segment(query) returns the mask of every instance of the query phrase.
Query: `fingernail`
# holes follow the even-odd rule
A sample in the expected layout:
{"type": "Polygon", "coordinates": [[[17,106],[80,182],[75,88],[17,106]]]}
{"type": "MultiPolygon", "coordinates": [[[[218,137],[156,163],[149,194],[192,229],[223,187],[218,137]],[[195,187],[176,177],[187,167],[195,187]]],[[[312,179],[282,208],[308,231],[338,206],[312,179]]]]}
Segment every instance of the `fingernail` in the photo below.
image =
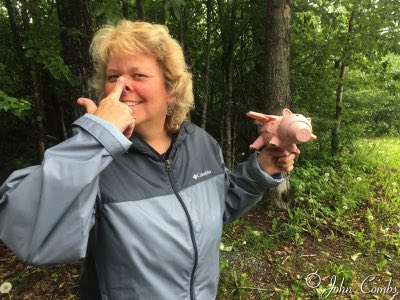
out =
{"type": "Polygon", "coordinates": [[[121,77],[118,77],[117,81],[119,82],[123,82],[124,81],[124,77],[123,76],[119,76],[121,77]]]}

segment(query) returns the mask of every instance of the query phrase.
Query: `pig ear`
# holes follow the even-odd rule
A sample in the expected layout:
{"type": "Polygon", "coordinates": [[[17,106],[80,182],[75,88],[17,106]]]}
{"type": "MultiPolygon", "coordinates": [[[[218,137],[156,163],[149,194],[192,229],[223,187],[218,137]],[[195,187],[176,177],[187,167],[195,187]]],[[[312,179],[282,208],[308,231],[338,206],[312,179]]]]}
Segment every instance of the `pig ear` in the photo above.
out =
{"type": "Polygon", "coordinates": [[[283,110],[283,115],[284,117],[288,117],[288,116],[292,115],[292,113],[289,109],[285,108],[283,110]]]}

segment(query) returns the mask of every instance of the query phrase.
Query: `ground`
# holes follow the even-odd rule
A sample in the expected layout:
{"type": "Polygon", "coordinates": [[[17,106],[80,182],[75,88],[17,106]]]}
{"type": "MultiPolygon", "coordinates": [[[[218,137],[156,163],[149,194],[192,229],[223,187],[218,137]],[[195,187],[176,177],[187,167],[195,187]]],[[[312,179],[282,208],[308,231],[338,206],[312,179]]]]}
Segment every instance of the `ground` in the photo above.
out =
{"type": "MultiPolygon", "coordinates": [[[[77,295],[78,289],[77,281],[79,276],[79,265],[74,265],[51,267],[47,268],[27,266],[19,260],[13,254],[4,244],[0,242],[0,283],[7,281],[12,283],[13,288],[10,294],[12,300],[46,300],[55,299],[59,300],[70,299],[78,299],[77,295]]],[[[9,299],[9,295],[0,295],[1,300],[9,299]]]]}
{"type": "Polygon", "coordinates": [[[380,270],[376,270],[381,258],[379,252],[366,253],[359,245],[350,234],[344,231],[335,231],[320,225],[320,234],[318,239],[306,232],[301,234],[298,242],[271,234],[272,220],[277,219],[285,222],[287,212],[270,211],[265,204],[260,204],[252,211],[243,217],[241,222],[232,225],[224,234],[223,241],[234,245],[231,251],[221,251],[222,268],[219,300],[238,299],[387,299],[400,299],[400,263],[396,254],[392,254],[393,262],[388,253],[388,263],[380,270]],[[319,288],[312,287],[319,283],[319,288]],[[332,289],[328,286],[333,283],[332,289]]]}
{"type": "MultiPolygon", "coordinates": [[[[380,272],[374,272],[378,258],[372,254],[361,254],[355,259],[350,256],[359,252],[359,247],[346,232],[337,232],[333,235],[330,231],[321,227],[321,238],[317,239],[306,232],[302,233],[298,242],[291,240],[286,240],[271,233],[270,228],[274,226],[271,220],[276,219],[284,221],[287,213],[267,210],[262,203],[243,217],[241,221],[233,224],[226,228],[224,233],[223,242],[233,245],[232,249],[227,249],[221,252],[221,281],[218,299],[318,299],[316,290],[306,284],[307,275],[315,272],[319,274],[322,285],[327,285],[332,279],[332,275],[338,275],[336,293],[332,292],[329,299],[400,299],[400,276],[399,269],[389,265],[380,272]],[[374,280],[369,281],[372,277],[368,278],[364,290],[371,291],[373,287],[386,287],[391,286],[392,290],[381,290],[374,293],[362,294],[360,287],[362,281],[373,274],[374,280]],[[340,275],[346,279],[339,291],[341,279],[340,275]],[[346,274],[351,277],[351,284],[346,278],[346,274]]],[[[13,284],[11,295],[13,300],[24,299],[34,300],[45,299],[78,299],[78,289],[79,265],[53,267],[49,268],[26,266],[13,255],[4,245],[0,243],[0,283],[7,280],[13,284]]],[[[316,283],[317,278],[308,276],[310,286],[316,283]]],[[[328,291],[320,291],[320,300],[328,295],[328,291]]],[[[4,294],[1,299],[9,299],[4,294]]]]}

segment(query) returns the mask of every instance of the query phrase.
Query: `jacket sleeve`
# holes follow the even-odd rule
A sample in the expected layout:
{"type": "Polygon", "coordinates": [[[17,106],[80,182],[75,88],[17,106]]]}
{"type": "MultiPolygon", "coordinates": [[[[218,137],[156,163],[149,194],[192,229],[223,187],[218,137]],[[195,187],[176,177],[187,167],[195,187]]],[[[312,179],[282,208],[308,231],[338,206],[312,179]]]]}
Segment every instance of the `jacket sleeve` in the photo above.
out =
{"type": "Polygon", "coordinates": [[[113,125],[92,115],[86,114],[74,123],[74,136],[67,140],[47,150],[41,166],[34,166],[14,172],[0,188],[0,239],[22,260],[30,264],[39,265],[45,265],[75,262],[85,256],[88,236],[90,229],[94,224],[95,204],[99,188],[99,174],[115,157],[124,153],[128,150],[131,144],[113,125]]]}
{"type": "Polygon", "coordinates": [[[224,223],[230,223],[238,218],[253,207],[262,197],[265,191],[268,189],[276,186],[283,182],[282,174],[272,177],[263,171],[261,169],[258,163],[257,158],[258,153],[253,153],[250,157],[248,161],[240,164],[232,171],[225,168],[225,180],[227,188],[227,192],[225,202],[224,223]]]}

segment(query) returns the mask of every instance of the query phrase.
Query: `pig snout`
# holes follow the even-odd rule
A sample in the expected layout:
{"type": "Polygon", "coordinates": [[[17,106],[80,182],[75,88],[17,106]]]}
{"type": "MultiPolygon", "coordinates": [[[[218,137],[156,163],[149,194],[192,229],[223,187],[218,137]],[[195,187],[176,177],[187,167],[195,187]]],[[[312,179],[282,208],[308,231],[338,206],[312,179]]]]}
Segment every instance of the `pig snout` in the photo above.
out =
{"type": "Polygon", "coordinates": [[[296,121],[289,125],[287,129],[287,137],[295,144],[300,143],[304,143],[311,139],[312,137],[312,130],[310,126],[310,125],[305,122],[300,121],[296,121]]]}

